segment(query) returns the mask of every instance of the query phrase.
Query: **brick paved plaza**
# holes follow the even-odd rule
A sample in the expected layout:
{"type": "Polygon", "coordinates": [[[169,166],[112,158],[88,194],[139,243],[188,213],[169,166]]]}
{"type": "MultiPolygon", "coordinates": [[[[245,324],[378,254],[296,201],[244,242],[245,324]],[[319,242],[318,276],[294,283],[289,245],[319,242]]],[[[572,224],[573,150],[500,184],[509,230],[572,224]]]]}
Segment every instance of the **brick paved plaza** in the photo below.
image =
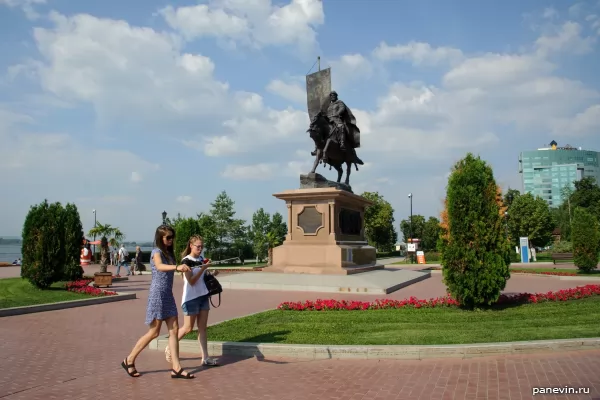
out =
{"type": "MultiPolygon", "coordinates": [[[[0,318],[0,399],[132,399],[163,398],[178,399],[200,397],[231,400],[274,399],[560,399],[587,399],[600,398],[600,351],[583,351],[555,354],[491,357],[463,360],[396,361],[392,360],[330,360],[320,361],[306,360],[221,358],[222,368],[201,369],[199,355],[183,354],[183,366],[196,374],[196,379],[189,381],[169,379],[170,366],[164,361],[164,353],[150,350],[143,351],[136,363],[142,377],[135,379],[128,377],[119,364],[145,330],[144,319],[150,275],[131,277],[129,281],[116,283],[113,288],[118,291],[135,291],[139,299],[57,311],[0,318]],[[532,387],[590,387],[590,395],[539,395],[532,398],[532,387]]],[[[276,307],[280,302],[322,298],[351,299],[357,296],[293,292],[286,293],[237,290],[229,290],[223,294],[221,308],[211,310],[210,323],[276,307]]],[[[590,283],[586,281],[565,281],[541,276],[513,276],[507,286],[507,292],[535,292],[561,289],[590,283]]],[[[431,278],[386,296],[395,299],[413,296],[425,298],[443,295],[445,291],[440,274],[434,274],[431,278]]],[[[14,276],[14,268],[0,268],[0,277],[14,276]]],[[[181,295],[181,280],[175,279],[175,295],[178,300],[181,295]]],[[[384,297],[360,295],[361,301],[384,297]]]]}

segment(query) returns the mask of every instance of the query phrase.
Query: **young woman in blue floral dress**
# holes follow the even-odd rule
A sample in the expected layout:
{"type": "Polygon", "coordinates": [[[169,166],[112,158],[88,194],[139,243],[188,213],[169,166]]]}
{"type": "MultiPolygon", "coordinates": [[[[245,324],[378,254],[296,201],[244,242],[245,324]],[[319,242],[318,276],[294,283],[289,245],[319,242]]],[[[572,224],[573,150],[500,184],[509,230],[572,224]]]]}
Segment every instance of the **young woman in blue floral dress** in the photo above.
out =
{"type": "Polygon", "coordinates": [[[142,350],[148,346],[151,341],[159,336],[163,320],[165,322],[169,331],[169,344],[172,361],[172,378],[191,379],[195,377],[181,367],[179,358],[178,323],[178,315],[177,306],[173,294],[173,284],[174,272],[189,272],[190,268],[186,265],[176,265],[173,249],[175,233],[172,227],[165,225],[161,225],[156,230],[153,249],[150,262],[152,271],[152,279],[149,291],[148,302],[145,322],[150,327],[148,332],[138,340],[132,351],[124,360],[121,365],[131,377],[140,377],[139,373],[135,367],[135,360],[142,350]]]}

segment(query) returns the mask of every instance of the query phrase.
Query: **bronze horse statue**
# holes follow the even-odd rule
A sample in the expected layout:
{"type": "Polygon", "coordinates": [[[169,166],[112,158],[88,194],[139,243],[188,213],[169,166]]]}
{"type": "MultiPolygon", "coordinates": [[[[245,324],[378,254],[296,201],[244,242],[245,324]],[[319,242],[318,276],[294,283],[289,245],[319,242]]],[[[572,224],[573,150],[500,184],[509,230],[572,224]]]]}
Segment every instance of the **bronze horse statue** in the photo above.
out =
{"type": "Polygon", "coordinates": [[[335,127],[329,123],[328,119],[324,116],[322,112],[318,112],[313,118],[307,131],[315,143],[316,147],[316,152],[315,161],[311,173],[315,173],[317,166],[322,162],[324,166],[329,165],[337,170],[338,174],[337,182],[340,183],[343,172],[342,164],[346,164],[346,175],[345,184],[349,186],[349,180],[351,172],[351,165],[354,164],[358,172],[358,165],[364,165],[363,161],[358,157],[354,148],[349,146],[344,152],[340,147],[340,145],[336,139],[332,137],[332,132],[335,127]]]}

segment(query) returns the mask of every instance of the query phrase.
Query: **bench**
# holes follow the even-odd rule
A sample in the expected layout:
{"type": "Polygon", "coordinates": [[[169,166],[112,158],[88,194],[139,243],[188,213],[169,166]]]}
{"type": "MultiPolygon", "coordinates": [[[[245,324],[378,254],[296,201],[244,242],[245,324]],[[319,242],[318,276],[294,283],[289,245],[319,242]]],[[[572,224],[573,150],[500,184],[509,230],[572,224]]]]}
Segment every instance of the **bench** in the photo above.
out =
{"type": "Polygon", "coordinates": [[[556,261],[573,261],[573,253],[553,253],[552,256],[553,264],[556,264],[556,261]]]}

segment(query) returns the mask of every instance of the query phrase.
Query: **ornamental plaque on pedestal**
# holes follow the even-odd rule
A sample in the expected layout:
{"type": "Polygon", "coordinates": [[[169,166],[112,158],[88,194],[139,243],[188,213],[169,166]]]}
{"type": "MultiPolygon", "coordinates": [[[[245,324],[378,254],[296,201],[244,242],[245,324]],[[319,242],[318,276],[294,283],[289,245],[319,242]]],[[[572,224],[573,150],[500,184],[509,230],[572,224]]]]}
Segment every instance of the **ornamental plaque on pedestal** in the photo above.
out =
{"type": "Polygon", "coordinates": [[[351,274],[384,268],[376,262],[376,250],[366,242],[364,232],[364,214],[366,209],[372,202],[351,192],[333,187],[326,188],[309,188],[290,190],[274,194],[275,197],[286,202],[287,208],[288,231],[284,243],[273,249],[273,264],[268,270],[272,272],[306,273],[311,274],[351,274]]]}

